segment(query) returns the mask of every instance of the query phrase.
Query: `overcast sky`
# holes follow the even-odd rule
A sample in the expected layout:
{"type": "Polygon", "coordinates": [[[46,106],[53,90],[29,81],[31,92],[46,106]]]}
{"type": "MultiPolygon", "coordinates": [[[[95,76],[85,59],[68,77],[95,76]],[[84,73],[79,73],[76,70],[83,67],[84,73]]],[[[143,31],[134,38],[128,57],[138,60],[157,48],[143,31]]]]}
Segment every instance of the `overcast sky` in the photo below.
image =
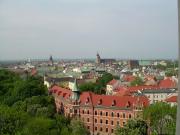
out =
{"type": "Polygon", "coordinates": [[[95,58],[97,51],[100,53],[101,57],[112,58],[135,58],[139,59],[156,58],[177,58],[178,54],[178,33],[177,10],[177,0],[0,0],[0,60],[15,59],[40,58],[47,58],[51,55],[56,58],[95,58]]]}

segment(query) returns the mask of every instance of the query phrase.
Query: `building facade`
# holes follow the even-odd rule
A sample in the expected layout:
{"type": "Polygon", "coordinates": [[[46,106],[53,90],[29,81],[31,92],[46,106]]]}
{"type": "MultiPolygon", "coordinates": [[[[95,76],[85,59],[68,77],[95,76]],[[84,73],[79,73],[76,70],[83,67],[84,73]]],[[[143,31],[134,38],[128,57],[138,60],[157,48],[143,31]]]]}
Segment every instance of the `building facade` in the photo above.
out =
{"type": "Polygon", "coordinates": [[[130,119],[136,118],[141,116],[142,111],[144,107],[148,106],[149,103],[147,98],[142,96],[138,97],[123,96],[123,97],[114,96],[100,95],[95,94],[91,92],[84,92],[80,94],[77,88],[77,85],[74,85],[74,87],[71,92],[71,90],[66,89],[56,86],[54,86],[48,91],[54,96],[57,112],[71,118],[75,117],[79,117],[84,123],[89,130],[92,135],[113,135],[115,130],[117,126],[123,127],[127,122],[130,119]]]}

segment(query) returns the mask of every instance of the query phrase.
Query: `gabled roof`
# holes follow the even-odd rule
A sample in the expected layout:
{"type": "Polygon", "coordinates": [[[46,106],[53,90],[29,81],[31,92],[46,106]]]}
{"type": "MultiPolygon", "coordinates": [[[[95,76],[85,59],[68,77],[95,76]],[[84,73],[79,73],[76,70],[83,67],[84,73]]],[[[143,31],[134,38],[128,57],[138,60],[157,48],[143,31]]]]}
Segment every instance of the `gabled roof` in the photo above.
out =
{"type": "Polygon", "coordinates": [[[167,78],[163,80],[160,81],[159,86],[159,87],[164,88],[173,88],[177,87],[177,84],[175,80],[170,77],[168,78],[167,78]]]}
{"type": "Polygon", "coordinates": [[[164,100],[167,102],[173,102],[177,103],[177,96],[172,96],[166,99],[164,100]]]}

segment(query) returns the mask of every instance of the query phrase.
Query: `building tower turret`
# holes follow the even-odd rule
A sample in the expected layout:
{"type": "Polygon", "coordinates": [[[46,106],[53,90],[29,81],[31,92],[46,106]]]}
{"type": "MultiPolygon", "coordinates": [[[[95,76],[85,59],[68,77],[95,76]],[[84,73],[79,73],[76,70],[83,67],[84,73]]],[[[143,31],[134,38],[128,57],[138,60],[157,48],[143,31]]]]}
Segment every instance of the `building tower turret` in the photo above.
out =
{"type": "Polygon", "coordinates": [[[52,66],[54,65],[52,64],[54,64],[52,55],[50,55],[49,61],[49,65],[52,66]]]}
{"type": "Polygon", "coordinates": [[[79,99],[79,89],[77,87],[77,80],[75,78],[74,82],[74,86],[72,90],[71,100],[76,101],[80,100],[79,99]]]}
{"type": "Polygon", "coordinates": [[[101,63],[101,59],[99,53],[97,53],[96,58],[96,63],[99,64],[101,63]]]}

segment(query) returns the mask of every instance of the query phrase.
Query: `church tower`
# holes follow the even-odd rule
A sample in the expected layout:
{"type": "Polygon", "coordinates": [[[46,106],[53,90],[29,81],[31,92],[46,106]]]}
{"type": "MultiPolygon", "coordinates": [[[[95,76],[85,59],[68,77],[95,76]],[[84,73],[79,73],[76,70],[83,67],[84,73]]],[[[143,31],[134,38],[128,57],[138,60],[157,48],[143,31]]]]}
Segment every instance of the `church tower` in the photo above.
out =
{"type": "Polygon", "coordinates": [[[52,64],[54,64],[52,55],[50,55],[49,61],[49,65],[52,66],[54,65],[52,64]]]}
{"type": "Polygon", "coordinates": [[[79,89],[77,87],[77,80],[75,78],[74,85],[74,86],[72,90],[71,100],[76,101],[80,100],[79,99],[79,89]]]}
{"type": "Polygon", "coordinates": [[[97,53],[96,58],[96,63],[99,64],[101,63],[101,59],[99,53],[97,53]]]}

